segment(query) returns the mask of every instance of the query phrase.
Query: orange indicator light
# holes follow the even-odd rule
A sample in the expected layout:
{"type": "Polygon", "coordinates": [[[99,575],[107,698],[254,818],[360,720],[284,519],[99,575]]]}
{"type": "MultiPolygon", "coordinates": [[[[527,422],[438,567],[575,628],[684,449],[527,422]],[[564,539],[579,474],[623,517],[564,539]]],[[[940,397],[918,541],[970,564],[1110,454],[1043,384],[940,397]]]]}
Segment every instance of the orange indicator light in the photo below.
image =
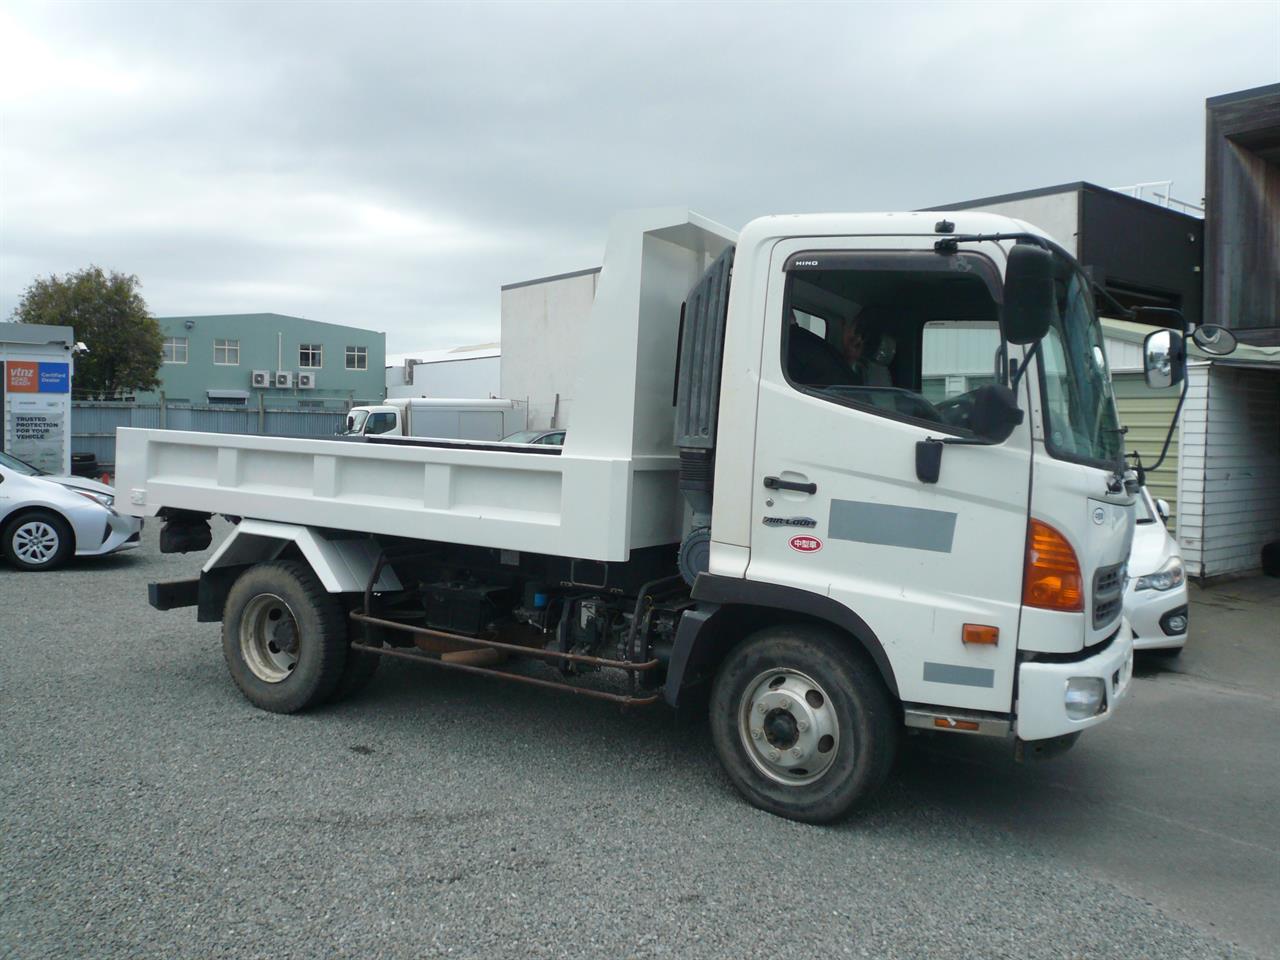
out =
{"type": "Polygon", "coordinates": [[[934,726],[940,728],[952,730],[979,731],[979,726],[978,722],[969,720],[959,720],[946,717],[936,717],[934,720],[934,726]]]}
{"type": "Polygon", "coordinates": [[[1082,611],[1084,607],[1083,577],[1075,552],[1063,534],[1043,521],[1033,519],[1029,522],[1023,596],[1023,603],[1029,606],[1062,611],[1082,611]]]}
{"type": "Polygon", "coordinates": [[[964,644],[997,645],[999,637],[999,627],[988,625],[965,623],[962,629],[962,639],[964,644]]]}

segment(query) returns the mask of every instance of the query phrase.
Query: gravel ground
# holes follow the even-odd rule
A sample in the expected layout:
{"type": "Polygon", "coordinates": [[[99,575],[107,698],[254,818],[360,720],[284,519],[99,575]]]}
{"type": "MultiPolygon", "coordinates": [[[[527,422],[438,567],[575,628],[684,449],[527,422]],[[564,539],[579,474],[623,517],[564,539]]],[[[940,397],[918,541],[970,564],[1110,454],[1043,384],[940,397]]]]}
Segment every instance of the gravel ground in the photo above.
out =
{"type": "Polygon", "coordinates": [[[388,661],[367,694],[342,706],[291,718],[259,712],[243,701],[225,673],[216,625],[196,624],[191,609],[158,614],[145,604],[146,581],[190,575],[199,558],[160,556],[151,525],[141,550],[36,576],[0,568],[0,818],[0,954],[7,957],[658,957],[794,956],[1043,958],[1252,956],[1119,888],[936,801],[919,777],[895,776],[871,811],[837,828],[804,827],[756,811],[738,799],[716,764],[705,726],[658,711],[628,716],[611,707],[388,661]]]}

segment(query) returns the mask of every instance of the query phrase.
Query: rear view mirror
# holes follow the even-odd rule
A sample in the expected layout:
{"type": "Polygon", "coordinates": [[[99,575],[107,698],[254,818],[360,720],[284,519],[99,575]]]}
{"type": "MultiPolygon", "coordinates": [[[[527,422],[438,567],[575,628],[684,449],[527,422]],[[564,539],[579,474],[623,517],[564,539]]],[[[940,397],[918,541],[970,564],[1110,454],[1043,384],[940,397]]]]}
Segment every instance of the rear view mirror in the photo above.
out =
{"type": "Polygon", "coordinates": [[[1158,513],[1162,521],[1168,522],[1170,514],[1170,506],[1167,500],[1159,498],[1155,500],[1158,513]]]}
{"type": "Polygon", "coordinates": [[[1017,244],[1009,252],[1004,285],[1002,328],[1005,340],[1016,345],[1030,345],[1041,339],[1047,332],[1056,308],[1056,300],[1052,256],[1049,251],[1031,244],[1017,244]]]}
{"type": "Polygon", "coordinates": [[[1203,352],[1217,356],[1228,355],[1236,349],[1237,339],[1231,331],[1224,327],[1212,324],[1205,324],[1197,328],[1192,336],[1195,343],[1203,352]]]}
{"type": "Polygon", "coordinates": [[[1181,383],[1185,373],[1185,347],[1182,335],[1173,330],[1163,329],[1152,332],[1145,338],[1143,350],[1144,372],[1148,387],[1156,389],[1165,388],[1181,383]]]}

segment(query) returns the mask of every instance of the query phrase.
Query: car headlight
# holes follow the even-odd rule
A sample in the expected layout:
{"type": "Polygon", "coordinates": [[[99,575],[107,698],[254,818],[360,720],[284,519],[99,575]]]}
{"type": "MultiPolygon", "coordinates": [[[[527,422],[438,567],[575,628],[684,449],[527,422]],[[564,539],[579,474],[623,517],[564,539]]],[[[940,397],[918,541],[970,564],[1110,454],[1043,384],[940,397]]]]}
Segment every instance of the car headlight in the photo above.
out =
{"type": "Polygon", "coordinates": [[[84,490],[74,490],[74,492],[96,503],[101,506],[112,509],[114,505],[114,495],[84,490]]]}
{"type": "Polygon", "coordinates": [[[1147,590],[1166,591],[1181,585],[1184,581],[1185,577],[1183,565],[1180,559],[1176,557],[1170,559],[1160,570],[1155,573],[1137,578],[1134,586],[1135,591],[1147,590]]]}

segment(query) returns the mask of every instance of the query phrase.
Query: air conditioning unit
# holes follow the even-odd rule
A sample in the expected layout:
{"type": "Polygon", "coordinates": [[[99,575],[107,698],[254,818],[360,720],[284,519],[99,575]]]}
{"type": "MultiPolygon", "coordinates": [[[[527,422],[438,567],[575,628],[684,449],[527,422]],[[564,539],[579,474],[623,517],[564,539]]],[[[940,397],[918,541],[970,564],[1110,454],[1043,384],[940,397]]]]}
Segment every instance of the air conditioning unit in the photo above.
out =
{"type": "Polygon", "coordinates": [[[269,388],[272,383],[271,371],[267,370],[254,370],[251,374],[251,385],[253,388],[264,389],[269,388]]]}
{"type": "Polygon", "coordinates": [[[299,372],[297,376],[297,385],[299,389],[315,389],[316,384],[315,379],[316,374],[309,372],[299,372]]]}
{"type": "Polygon", "coordinates": [[[273,385],[277,388],[291,388],[293,385],[293,375],[292,371],[283,371],[277,370],[274,375],[273,385]]]}

